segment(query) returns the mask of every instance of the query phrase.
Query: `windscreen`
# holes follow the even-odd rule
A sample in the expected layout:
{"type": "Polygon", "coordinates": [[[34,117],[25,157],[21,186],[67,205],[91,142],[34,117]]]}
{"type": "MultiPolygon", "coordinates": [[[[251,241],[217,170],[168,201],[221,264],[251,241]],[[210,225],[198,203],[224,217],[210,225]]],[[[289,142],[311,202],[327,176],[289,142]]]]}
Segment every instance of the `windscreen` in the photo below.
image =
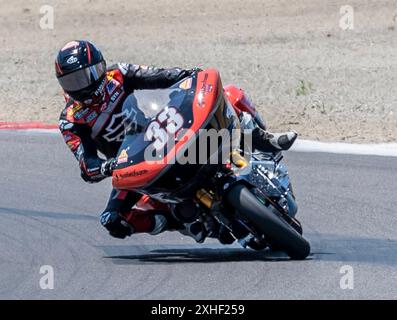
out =
{"type": "MultiPolygon", "coordinates": [[[[195,93],[194,89],[186,89],[185,80],[168,89],[146,90],[138,90],[127,97],[123,105],[123,112],[126,118],[125,127],[126,134],[119,153],[125,155],[122,159],[118,161],[118,165],[127,166],[127,165],[136,164],[145,160],[145,152],[151,143],[159,150],[166,146],[167,135],[183,128],[189,128],[193,122],[192,105],[195,93]]],[[[190,84],[193,79],[189,78],[190,84]]],[[[194,88],[192,84],[190,88],[194,88]]]]}

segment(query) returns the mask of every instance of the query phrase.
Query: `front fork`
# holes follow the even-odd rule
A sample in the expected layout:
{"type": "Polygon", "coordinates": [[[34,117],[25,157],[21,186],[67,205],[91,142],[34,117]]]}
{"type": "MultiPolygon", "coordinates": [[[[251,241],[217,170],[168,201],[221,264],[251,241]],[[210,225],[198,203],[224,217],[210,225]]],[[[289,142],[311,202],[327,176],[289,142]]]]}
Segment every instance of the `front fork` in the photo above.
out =
{"type": "Polygon", "coordinates": [[[297,209],[295,201],[292,197],[290,192],[283,187],[277,179],[273,179],[267,178],[269,182],[276,189],[283,191],[282,198],[285,202],[285,205],[282,205],[277,201],[268,196],[264,192],[254,185],[243,175],[237,176],[231,168],[233,166],[237,169],[244,169],[250,163],[236,151],[231,154],[231,163],[225,167],[225,171],[215,175],[216,181],[212,184],[219,187],[214,192],[210,192],[204,189],[200,189],[196,194],[196,198],[210,213],[219,223],[226,227],[244,248],[255,239],[261,241],[263,237],[254,230],[245,222],[238,219],[229,219],[223,212],[222,200],[230,189],[237,183],[243,183],[249,188],[254,190],[258,198],[262,198],[263,205],[267,206],[271,206],[273,211],[300,233],[302,233],[302,229],[300,224],[294,217],[297,209]]]}
{"type": "MultiPolygon", "coordinates": [[[[237,219],[230,219],[224,212],[224,207],[222,201],[223,197],[233,185],[238,182],[231,168],[231,164],[238,168],[246,167],[248,164],[244,157],[234,152],[231,155],[231,163],[227,164],[222,172],[215,174],[215,181],[211,185],[219,187],[214,190],[209,191],[203,188],[198,190],[196,193],[196,199],[201,205],[207,209],[210,214],[219,224],[224,226],[236,240],[241,241],[241,239],[246,238],[251,234],[255,234],[255,231],[251,229],[248,225],[237,219]]],[[[245,247],[246,245],[241,244],[245,247]]]]}

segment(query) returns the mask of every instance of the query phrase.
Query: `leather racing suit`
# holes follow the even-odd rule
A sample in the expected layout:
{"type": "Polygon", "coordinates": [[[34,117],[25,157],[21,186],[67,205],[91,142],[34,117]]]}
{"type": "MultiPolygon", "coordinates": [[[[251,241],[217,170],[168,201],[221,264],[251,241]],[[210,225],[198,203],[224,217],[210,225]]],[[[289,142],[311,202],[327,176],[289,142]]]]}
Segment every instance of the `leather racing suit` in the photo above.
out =
{"type": "MultiPolygon", "coordinates": [[[[61,132],[66,143],[78,161],[81,171],[81,178],[90,183],[99,182],[109,175],[104,168],[109,160],[116,156],[123,139],[124,131],[122,108],[123,103],[126,97],[135,90],[142,89],[159,89],[168,87],[190,75],[194,71],[177,68],[166,69],[132,64],[119,63],[108,68],[105,78],[100,87],[105,90],[104,100],[100,103],[95,105],[85,105],[74,100],[65,94],[66,106],[60,115],[59,126],[61,132]],[[105,158],[99,157],[100,152],[105,158]]],[[[101,217],[101,222],[105,227],[115,225],[121,221],[112,221],[106,213],[127,212],[142,197],[138,193],[113,190],[103,215],[101,217]]],[[[132,226],[108,228],[111,235],[122,238],[133,232],[151,232],[160,222],[155,220],[155,214],[135,214],[129,221],[132,226]]]]}

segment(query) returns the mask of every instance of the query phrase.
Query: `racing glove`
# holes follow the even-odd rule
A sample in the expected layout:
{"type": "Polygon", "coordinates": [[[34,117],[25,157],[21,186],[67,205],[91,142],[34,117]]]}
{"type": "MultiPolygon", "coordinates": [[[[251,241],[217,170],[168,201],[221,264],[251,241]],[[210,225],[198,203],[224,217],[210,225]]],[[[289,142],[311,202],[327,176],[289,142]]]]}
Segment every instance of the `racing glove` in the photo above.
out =
{"type": "Polygon", "coordinates": [[[95,183],[100,181],[104,179],[109,176],[111,176],[116,163],[116,161],[114,158],[104,161],[99,158],[90,158],[81,161],[80,165],[81,169],[81,176],[84,181],[91,183],[95,183]]]}
{"type": "Polygon", "coordinates": [[[103,213],[102,213],[100,217],[100,221],[103,226],[108,230],[110,235],[116,238],[123,239],[126,237],[131,235],[134,231],[132,226],[128,224],[126,220],[118,213],[114,211],[107,211],[103,213]]]}

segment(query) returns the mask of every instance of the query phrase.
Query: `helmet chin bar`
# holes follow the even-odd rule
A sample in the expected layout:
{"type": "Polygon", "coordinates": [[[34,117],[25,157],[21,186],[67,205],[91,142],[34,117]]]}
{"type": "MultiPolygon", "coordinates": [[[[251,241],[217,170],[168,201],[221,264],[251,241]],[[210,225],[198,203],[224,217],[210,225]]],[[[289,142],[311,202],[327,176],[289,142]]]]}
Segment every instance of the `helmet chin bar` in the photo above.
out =
{"type": "Polygon", "coordinates": [[[106,81],[106,77],[103,78],[103,79],[96,90],[93,95],[99,97],[104,94],[106,81]]]}
{"type": "Polygon", "coordinates": [[[106,80],[106,76],[101,82],[98,87],[92,95],[92,97],[84,100],[81,102],[85,105],[97,105],[101,104],[106,101],[105,100],[106,93],[105,90],[106,80]]]}

